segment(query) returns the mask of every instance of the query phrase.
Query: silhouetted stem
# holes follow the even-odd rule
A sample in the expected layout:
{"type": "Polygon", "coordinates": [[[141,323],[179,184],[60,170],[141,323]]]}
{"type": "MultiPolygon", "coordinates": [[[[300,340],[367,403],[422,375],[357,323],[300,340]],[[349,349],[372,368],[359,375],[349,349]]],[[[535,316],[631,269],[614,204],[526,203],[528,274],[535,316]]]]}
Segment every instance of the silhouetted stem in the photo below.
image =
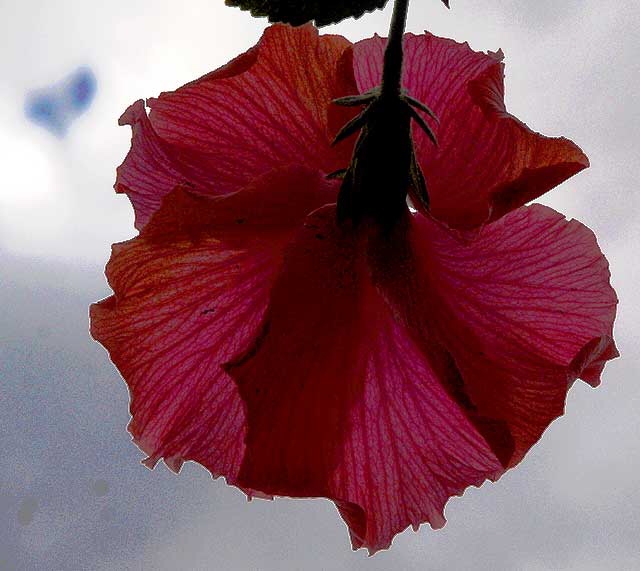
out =
{"type": "Polygon", "coordinates": [[[409,0],[395,0],[394,8],[389,33],[387,44],[384,55],[384,64],[381,91],[383,96],[392,96],[400,94],[402,73],[403,55],[403,37],[406,24],[407,15],[409,0]]]}

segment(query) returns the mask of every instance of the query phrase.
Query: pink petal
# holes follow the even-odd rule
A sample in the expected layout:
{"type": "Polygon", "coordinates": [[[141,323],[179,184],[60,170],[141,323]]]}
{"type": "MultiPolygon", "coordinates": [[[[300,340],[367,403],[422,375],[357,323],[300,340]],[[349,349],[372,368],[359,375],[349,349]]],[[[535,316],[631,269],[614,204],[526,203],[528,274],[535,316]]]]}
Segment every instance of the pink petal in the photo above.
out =
{"type": "MultiPolygon", "coordinates": [[[[127,194],[133,205],[135,214],[135,227],[141,230],[162,203],[164,197],[178,185],[190,185],[193,191],[206,195],[220,194],[220,189],[212,187],[210,173],[214,168],[207,156],[192,150],[184,151],[160,137],[148,117],[143,100],[137,100],[123,113],[119,120],[119,125],[130,125],[133,131],[130,150],[122,164],[118,167],[115,188],[117,192],[127,194]]],[[[202,78],[210,80],[228,78],[245,72],[255,63],[257,56],[257,45],[227,64],[202,78]]]]}
{"type": "Polygon", "coordinates": [[[172,92],[164,93],[157,99],[149,100],[152,125],[163,139],[187,152],[205,155],[209,162],[209,177],[217,193],[232,192],[242,187],[252,179],[272,169],[291,164],[300,164],[328,173],[347,166],[350,156],[350,147],[331,148],[330,143],[344,120],[354,114],[331,104],[331,99],[356,92],[351,63],[351,47],[347,40],[339,36],[319,36],[316,29],[309,25],[296,28],[280,25],[268,27],[252,54],[227,73],[209,74],[172,92]]]}
{"type": "Polygon", "coordinates": [[[441,385],[429,362],[370,281],[368,233],[336,228],[334,206],[328,206],[309,216],[301,232],[287,250],[283,268],[275,283],[262,333],[227,368],[238,384],[246,409],[248,426],[245,455],[238,478],[239,484],[271,494],[294,496],[325,496],[335,500],[350,529],[354,547],[367,546],[372,552],[389,546],[394,535],[409,525],[429,521],[436,528],[444,523],[442,511],[447,498],[502,472],[502,466],[480,434],[441,385]]]}
{"type": "Polygon", "coordinates": [[[163,198],[179,184],[188,185],[207,196],[217,193],[210,185],[211,181],[207,161],[196,153],[188,157],[177,148],[160,138],[149,120],[142,100],[138,100],[127,109],[120,118],[119,125],[132,125],[132,139],[131,148],[122,164],[118,167],[115,188],[117,193],[126,193],[134,208],[136,229],[142,229],[162,203],[163,198]]]}
{"type": "Polygon", "coordinates": [[[580,377],[596,385],[605,361],[618,356],[611,334],[618,300],[609,283],[608,265],[591,231],[575,220],[567,221],[562,215],[544,206],[522,207],[484,228],[475,241],[466,243],[456,240],[451,233],[424,217],[417,215],[411,237],[415,281],[408,284],[396,278],[384,286],[414,332],[415,340],[428,352],[437,341],[450,354],[450,368],[458,374],[456,384],[451,390],[482,432],[477,420],[494,422],[494,428],[506,427],[513,439],[511,454],[505,457],[504,443],[509,439],[504,433],[499,441],[491,442],[491,435],[485,435],[506,466],[514,465],[539,438],[550,422],[563,413],[566,393],[573,380],[580,377]]]}
{"type": "Polygon", "coordinates": [[[171,468],[178,471],[183,461],[193,459],[207,467],[216,476],[221,474],[234,481],[243,453],[244,412],[234,384],[219,366],[256,335],[268,298],[268,293],[275,273],[280,264],[284,244],[309,210],[335,198],[335,189],[319,174],[299,167],[270,173],[240,192],[223,197],[209,198],[194,195],[180,187],[166,196],[162,206],[137,238],[114,246],[106,274],[115,294],[91,307],[91,334],[105,346],[130,388],[132,419],[129,428],[136,442],[149,456],[148,466],[162,457],[171,468]]]}
{"type": "MultiPolygon", "coordinates": [[[[403,83],[411,95],[429,105],[439,117],[440,125],[434,125],[440,146],[436,149],[422,131],[414,129],[417,156],[426,178],[433,215],[455,228],[470,229],[495,219],[541,195],[589,165],[588,159],[576,145],[564,138],[547,138],[533,131],[504,110],[504,98],[502,53],[486,54],[472,51],[467,44],[461,44],[426,33],[420,36],[405,35],[405,62],[403,83]]],[[[378,84],[381,76],[384,39],[377,37],[354,45],[354,70],[359,90],[363,92],[378,84]]]]}
{"type": "Polygon", "coordinates": [[[362,340],[367,342],[366,356],[362,356],[364,393],[349,413],[351,429],[339,452],[341,459],[331,478],[331,495],[349,527],[353,548],[366,547],[370,553],[389,547],[394,536],[411,524],[416,531],[421,523],[428,522],[435,530],[445,525],[444,508],[450,497],[462,494],[467,487],[481,485],[486,479],[495,480],[503,473],[503,467],[484,437],[442,385],[438,372],[418,345],[413,341],[405,328],[398,324],[389,308],[385,307],[362,340]]]}

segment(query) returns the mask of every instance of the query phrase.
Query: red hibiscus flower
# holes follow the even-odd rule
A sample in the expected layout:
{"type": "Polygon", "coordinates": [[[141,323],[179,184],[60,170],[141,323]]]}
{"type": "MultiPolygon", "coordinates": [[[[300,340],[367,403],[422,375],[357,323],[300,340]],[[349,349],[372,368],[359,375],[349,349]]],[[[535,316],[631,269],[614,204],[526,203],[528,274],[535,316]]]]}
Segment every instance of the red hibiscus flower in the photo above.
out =
{"type": "Polygon", "coordinates": [[[371,219],[358,224],[337,221],[335,204],[340,182],[325,175],[350,164],[354,137],[332,147],[333,136],[355,111],[330,104],[333,98],[366,92],[380,81],[384,40],[375,38],[352,45],[340,36],[319,36],[314,28],[269,27],[257,46],[222,68],[159,98],[133,104],[119,122],[133,126],[132,148],[118,171],[116,191],[126,193],[133,203],[139,236],[115,246],[106,273],[115,294],[91,307],[91,332],[107,349],[131,390],[131,433],[152,467],[161,458],[176,472],[185,460],[194,460],[251,494],[331,498],[347,523],[354,548],[365,546],[372,552],[389,546],[394,535],[410,525],[442,526],[445,501],[470,486],[495,479],[518,462],[563,409],[567,390],[577,377],[597,386],[605,361],[618,355],[611,336],[617,298],[609,283],[608,266],[590,229],[544,206],[522,206],[588,165],[585,155],[571,141],[537,135],[504,110],[501,54],[476,54],[466,45],[428,35],[405,37],[404,86],[413,97],[428,102],[440,118],[437,149],[416,129],[414,139],[417,159],[427,179],[431,212],[408,210],[384,230],[371,219]]]}

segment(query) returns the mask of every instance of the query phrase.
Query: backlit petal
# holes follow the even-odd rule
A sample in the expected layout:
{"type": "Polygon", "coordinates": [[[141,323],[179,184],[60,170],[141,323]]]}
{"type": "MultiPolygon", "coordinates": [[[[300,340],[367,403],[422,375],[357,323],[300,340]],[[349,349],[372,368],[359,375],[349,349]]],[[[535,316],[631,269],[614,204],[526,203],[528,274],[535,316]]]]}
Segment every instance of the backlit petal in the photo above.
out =
{"type": "Polygon", "coordinates": [[[276,25],[267,29],[259,43],[251,52],[251,61],[238,65],[241,73],[211,74],[148,102],[151,108],[151,123],[162,138],[186,151],[207,155],[211,165],[210,176],[217,192],[231,192],[243,187],[251,179],[272,169],[291,164],[305,165],[328,173],[347,166],[350,156],[350,147],[331,148],[330,143],[345,117],[350,117],[353,113],[331,104],[331,99],[355,93],[350,42],[339,36],[319,36],[317,30],[310,25],[298,28],[276,25]]]}
{"type": "Polygon", "coordinates": [[[106,273],[115,295],[91,306],[91,334],[106,347],[130,388],[132,420],[129,429],[138,445],[149,455],[148,464],[152,465],[161,457],[176,471],[186,459],[196,460],[216,475],[222,474],[233,482],[242,457],[244,430],[244,412],[234,384],[220,367],[255,335],[265,309],[273,276],[281,262],[282,247],[309,210],[335,199],[335,189],[318,173],[301,167],[269,173],[239,193],[213,198],[195,196],[183,188],[176,189],[165,198],[162,206],[137,238],[115,246],[106,273]]]}
{"type": "Polygon", "coordinates": [[[287,249],[283,268],[275,283],[261,335],[226,368],[237,382],[246,407],[248,428],[245,455],[239,476],[239,484],[271,494],[294,496],[324,496],[335,500],[349,526],[354,547],[366,546],[373,552],[389,545],[394,535],[408,526],[428,521],[436,528],[444,523],[442,509],[448,498],[501,473],[502,467],[482,436],[441,386],[433,368],[372,283],[368,257],[368,233],[336,227],[334,207],[329,206],[310,215],[295,241],[287,249]]]}
{"type": "Polygon", "coordinates": [[[134,208],[135,218],[135,227],[140,231],[160,206],[164,197],[178,185],[188,185],[196,192],[207,195],[217,194],[210,184],[208,160],[197,153],[185,154],[178,148],[160,138],[148,118],[143,100],[138,100],[125,111],[119,121],[119,125],[130,125],[132,129],[132,137],[131,148],[122,164],[118,167],[115,188],[117,192],[127,194],[134,208]]]}
{"type": "Polygon", "coordinates": [[[447,382],[472,420],[493,423],[493,433],[485,435],[506,465],[515,465],[537,440],[552,420],[563,413],[566,391],[577,377],[596,385],[605,361],[618,355],[611,336],[617,300],[609,281],[608,265],[591,231],[575,220],[569,221],[553,210],[539,205],[521,208],[484,227],[476,240],[466,243],[455,239],[452,234],[427,218],[417,215],[411,237],[415,265],[411,270],[416,280],[409,286],[400,284],[398,279],[386,286],[397,308],[404,307],[403,312],[426,352],[436,340],[449,354],[448,370],[454,372],[447,382]],[[510,434],[513,440],[511,454],[504,448],[510,434]],[[498,434],[506,428],[509,434],[498,434]]]}
{"type": "MultiPolygon", "coordinates": [[[[405,56],[403,85],[412,96],[430,106],[441,121],[434,128],[440,145],[436,148],[421,130],[414,129],[417,157],[426,178],[432,214],[453,227],[464,229],[474,228],[495,219],[537,197],[588,166],[588,159],[577,146],[565,138],[548,138],[534,132],[505,110],[504,101],[502,53],[486,54],[472,51],[466,43],[462,44],[426,33],[419,36],[405,35],[405,56]]],[[[377,37],[354,45],[354,68],[359,90],[365,92],[380,82],[385,39],[377,37]]]]}
{"type": "Polygon", "coordinates": [[[115,294],[91,307],[91,332],[106,348],[130,388],[132,418],[129,429],[152,467],[161,457],[174,471],[191,458],[251,494],[331,498],[349,527],[353,548],[384,549],[406,526],[429,522],[434,529],[443,525],[445,502],[469,486],[495,479],[518,462],[564,408],[567,390],[578,377],[596,386],[605,363],[618,355],[611,336],[616,305],[607,265],[590,230],[547,208],[521,206],[588,165],[585,155],[569,140],[544,138],[507,113],[504,106],[502,54],[477,54],[466,45],[430,36],[407,35],[404,86],[439,115],[437,149],[415,128],[416,155],[427,181],[432,210],[427,215],[404,212],[383,228],[364,217],[357,226],[335,220],[339,181],[325,176],[348,166],[355,136],[330,147],[336,132],[360,110],[330,104],[333,98],[365,92],[380,82],[384,40],[377,37],[352,46],[341,36],[320,36],[312,26],[294,28],[278,25],[268,28],[256,46],[223,67],[157,99],[132,104],[119,121],[133,127],[132,148],[118,171],[116,190],[127,194],[134,205],[139,237],[115,246],[106,274],[115,294]]]}

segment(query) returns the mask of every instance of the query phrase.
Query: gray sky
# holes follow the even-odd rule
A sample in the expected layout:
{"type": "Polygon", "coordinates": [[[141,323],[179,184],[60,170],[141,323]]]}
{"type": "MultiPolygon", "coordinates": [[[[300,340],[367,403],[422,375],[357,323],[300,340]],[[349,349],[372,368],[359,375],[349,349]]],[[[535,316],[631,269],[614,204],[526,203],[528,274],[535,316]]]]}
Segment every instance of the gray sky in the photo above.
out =
{"type": "MultiPolygon", "coordinates": [[[[607,366],[600,389],[576,383],[568,398],[567,415],[553,424],[522,464],[495,484],[487,484],[449,502],[446,527],[436,533],[427,528],[398,535],[391,550],[372,557],[350,550],[347,531],[332,505],[325,500],[246,501],[243,495],[189,463],[177,478],[160,464],[153,472],[138,464],[142,456],[126,434],[128,393],[103,349],[88,338],[87,305],[109,293],[102,274],[111,243],[134,235],[129,200],[112,193],[115,170],[129,148],[130,130],[117,127],[117,117],[133,100],[172,89],[220,65],[255,43],[266,23],[224,6],[222,0],[149,1],[0,1],[0,160],[3,176],[0,192],[0,518],[0,570],[294,569],[315,570],[463,569],[520,570],[626,570],[640,567],[640,519],[638,490],[640,415],[638,304],[640,241],[638,175],[640,8],[635,0],[610,1],[592,0],[453,0],[451,12],[434,0],[413,0],[408,27],[468,41],[475,50],[505,50],[508,109],[538,131],[570,137],[587,152],[593,166],[546,196],[544,202],[592,227],[609,261],[620,302],[616,334],[622,357],[607,366]],[[52,83],[83,63],[94,67],[99,89],[92,108],[73,125],[67,138],[61,141],[23,119],[25,91],[52,83]]],[[[387,30],[388,10],[330,28],[354,41],[387,30]]]]}

